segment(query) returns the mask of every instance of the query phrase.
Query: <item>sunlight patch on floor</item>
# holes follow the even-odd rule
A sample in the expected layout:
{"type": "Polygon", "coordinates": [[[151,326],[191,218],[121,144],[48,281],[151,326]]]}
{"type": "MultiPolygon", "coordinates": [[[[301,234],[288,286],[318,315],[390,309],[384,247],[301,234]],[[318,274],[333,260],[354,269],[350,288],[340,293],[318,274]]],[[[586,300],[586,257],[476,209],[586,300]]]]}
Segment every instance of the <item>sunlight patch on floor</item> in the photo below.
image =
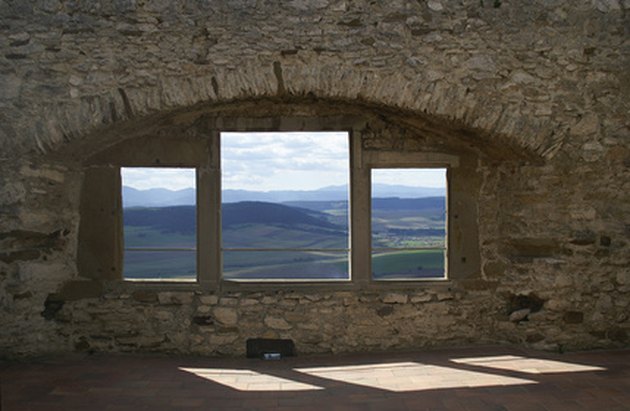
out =
{"type": "Polygon", "coordinates": [[[233,369],[190,368],[178,368],[182,371],[188,372],[200,377],[240,391],[296,391],[319,390],[324,388],[283,378],[259,373],[251,370],[233,369]]]}
{"type": "Polygon", "coordinates": [[[412,362],[401,362],[370,365],[363,365],[305,368],[299,368],[294,370],[313,376],[337,381],[395,392],[418,391],[422,390],[456,388],[500,386],[527,384],[535,384],[536,382],[530,380],[440,366],[428,365],[412,362]]]}
{"type": "Polygon", "coordinates": [[[594,366],[570,363],[552,360],[533,358],[528,358],[517,356],[506,355],[502,356],[494,356],[454,359],[450,360],[459,364],[463,364],[486,367],[497,369],[513,371],[534,374],[561,373],[599,371],[604,371],[605,368],[594,366]]]}

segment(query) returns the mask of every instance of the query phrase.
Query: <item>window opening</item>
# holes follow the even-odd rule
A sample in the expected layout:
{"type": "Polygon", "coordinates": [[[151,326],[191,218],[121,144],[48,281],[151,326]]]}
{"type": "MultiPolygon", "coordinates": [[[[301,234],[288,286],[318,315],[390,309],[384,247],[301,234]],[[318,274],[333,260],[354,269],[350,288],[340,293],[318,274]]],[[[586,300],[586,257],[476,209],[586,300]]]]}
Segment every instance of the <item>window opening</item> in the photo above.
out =
{"type": "Polygon", "coordinates": [[[122,188],[124,253],[123,258],[123,278],[127,280],[197,281],[196,173],[194,168],[163,168],[121,167],[122,188]]]}
{"type": "Polygon", "coordinates": [[[442,279],[446,278],[447,224],[447,170],[443,168],[390,168],[386,169],[372,169],[371,204],[371,231],[372,245],[371,254],[372,276],[374,280],[401,280],[442,279]]]}
{"type": "Polygon", "coordinates": [[[221,132],[222,259],[224,280],[273,280],[278,281],[349,280],[349,134],[345,132],[221,132]]]}

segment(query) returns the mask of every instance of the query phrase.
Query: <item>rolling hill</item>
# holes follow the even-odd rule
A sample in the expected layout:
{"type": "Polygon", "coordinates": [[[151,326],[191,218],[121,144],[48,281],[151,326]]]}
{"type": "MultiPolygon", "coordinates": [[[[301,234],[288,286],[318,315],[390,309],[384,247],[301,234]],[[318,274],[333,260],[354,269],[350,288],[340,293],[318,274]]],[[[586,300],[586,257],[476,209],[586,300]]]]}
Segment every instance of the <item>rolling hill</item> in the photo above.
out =
{"type": "MultiPolygon", "coordinates": [[[[349,196],[348,187],[344,185],[324,187],[316,190],[293,190],[259,191],[239,190],[227,189],[222,191],[222,203],[232,203],[246,201],[254,201],[279,203],[309,201],[347,201],[349,196]]],[[[181,205],[195,205],[195,191],[192,187],[180,190],[171,190],[160,188],[141,190],[130,187],[123,186],[123,201],[124,207],[142,206],[147,207],[161,207],[181,205]]],[[[382,198],[389,197],[407,198],[430,197],[443,197],[445,193],[443,188],[421,187],[411,187],[398,185],[380,184],[374,184],[372,188],[374,196],[382,198]]]]}
{"type": "MultiPolygon", "coordinates": [[[[255,201],[222,204],[222,222],[223,272],[226,278],[307,278],[346,278],[348,266],[348,226],[347,201],[304,201],[281,204],[255,201]],[[295,252],[286,249],[300,249],[295,252]]],[[[125,265],[126,278],[194,278],[196,270],[196,252],[168,251],[127,251],[136,248],[175,248],[194,249],[197,243],[196,230],[196,207],[192,205],[162,207],[130,207],[124,209],[124,223],[125,265]]],[[[414,199],[385,198],[374,199],[372,213],[373,247],[414,247],[440,243],[444,236],[444,197],[414,199]]],[[[387,251],[374,254],[374,275],[378,277],[399,276],[410,277],[438,275],[443,269],[443,254],[442,250],[428,251],[412,251],[402,250],[395,252],[387,251]]]]}
{"type": "MultiPolygon", "coordinates": [[[[325,213],[278,204],[262,202],[240,202],[223,204],[222,209],[222,216],[223,228],[226,229],[245,224],[255,224],[288,226],[297,228],[302,227],[309,227],[343,231],[344,227],[338,226],[328,221],[325,213]]],[[[171,206],[169,207],[136,207],[126,208],[124,214],[124,225],[131,227],[149,227],[165,233],[195,234],[196,206],[171,206]]]]}

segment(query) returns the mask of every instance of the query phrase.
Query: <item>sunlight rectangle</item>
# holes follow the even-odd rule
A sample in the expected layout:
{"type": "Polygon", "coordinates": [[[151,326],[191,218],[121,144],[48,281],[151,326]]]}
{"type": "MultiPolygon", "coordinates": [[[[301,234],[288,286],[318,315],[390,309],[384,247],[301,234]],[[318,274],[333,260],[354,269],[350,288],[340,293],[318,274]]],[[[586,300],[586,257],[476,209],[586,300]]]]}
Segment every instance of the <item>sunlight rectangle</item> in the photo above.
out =
{"type": "Polygon", "coordinates": [[[524,379],[433,365],[428,365],[412,362],[402,362],[387,364],[342,366],[328,367],[304,368],[296,369],[296,371],[321,378],[395,392],[419,391],[424,390],[457,388],[503,386],[527,384],[535,384],[535,381],[524,379]]]}
{"type": "Polygon", "coordinates": [[[182,371],[188,372],[197,376],[240,391],[299,391],[320,390],[324,388],[313,385],[299,382],[275,376],[259,373],[251,370],[241,369],[224,369],[202,368],[178,368],[182,371]]]}
{"type": "Polygon", "coordinates": [[[604,371],[606,369],[596,366],[577,364],[545,359],[519,357],[521,356],[504,355],[506,356],[496,356],[454,359],[450,361],[454,363],[472,365],[533,374],[563,373],[578,372],[604,371]]]}

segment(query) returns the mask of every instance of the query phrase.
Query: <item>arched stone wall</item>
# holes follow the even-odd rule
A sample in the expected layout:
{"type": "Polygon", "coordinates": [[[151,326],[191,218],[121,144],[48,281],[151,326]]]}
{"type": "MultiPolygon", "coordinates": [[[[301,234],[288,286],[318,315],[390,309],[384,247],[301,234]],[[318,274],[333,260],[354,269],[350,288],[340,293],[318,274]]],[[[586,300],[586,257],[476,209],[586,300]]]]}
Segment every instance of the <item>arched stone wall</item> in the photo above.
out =
{"type": "MultiPolygon", "coordinates": [[[[394,305],[393,316],[374,315],[374,322],[355,329],[355,336],[365,336],[376,326],[388,331],[368,349],[411,348],[432,344],[474,342],[512,342],[552,349],[628,345],[629,242],[629,148],[628,2],[615,0],[510,2],[489,0],[394,2],[328,0],[277,2],[238,0],[222,2],[117,1],[76,2],[54,1],[5,1],[0,4],[0,91],[0,314],[0,355],[80,348],[178,350],[192,352],[220,352],[231,337],[215,334],[196,343],[190,339],[190,320],[199,306],[222,307],[251,297],[164,295],[130,297],[115,291],[67,302],[60,312],[48,298],[78,276],[76,258],[82,157],[130,136],[192,122],[199,114],[257,105],[315,104],[369,112],[401,127],[411,140],[422,134],[468,143],[480,157],[475,170],[481,177],[479,219],[482,268],[479,281],[458,284],[450,291],[404,290],[403,295],[325,295],[313,298],[288,294],[275,298],[273,305],[306,299],[317,309],[327,301],[349,301],[348,309],[330,314],[330,319],[350,321],[384,305],[394,305]],[[188,322],[164,340],[165,330],[157,322],[144,334],[112,337],[117,326],[130,331],[143,323],[128,313],[138,311],[151,318],[188,322]],[[509,322],[507,312],[532,302],[531,296],[545,300],[543,308],[525,322],[509,322]],[[95,334],[111,340],[100,345],[87,337],[95,334]],[[433,325],[440,335],[423,333],[421,328],[433,325]],[[400,332],[406,322],[414,323],[412,332],[400,332]],[[426,319],[439,315],[442,321],[435,325],[426,319]],[[354,305],[361,297],[368,303],[354,305]]],[[[365,350],[348,338],[320,350],[365,350]]]]}
{"type": "Polygon", "coordinates": [[[624,114],[626,103],[615,91],[628,86],[623,54],[625,6],[616,0],[607,1],[506,3],[474,0],[466,1],[403,2],[388,5],[363,1],[324,0],[320,2],[263,3],[254,1],[206,2],[158,2],[116,1],[91,4],[56,1],[5,2],[0,6],[7,35],[3,43],[2,104],[3,127],[0,142],[12,151],[47,150],[65,141],[79,138],[123,120],[205,103],[222,102],[245,98],[306,95],[396,107],[484,131],[494,138],[504,138],[546,156],[553,156],[567,140],[586,135],[601,135],[600,127],[624,114]]]}

